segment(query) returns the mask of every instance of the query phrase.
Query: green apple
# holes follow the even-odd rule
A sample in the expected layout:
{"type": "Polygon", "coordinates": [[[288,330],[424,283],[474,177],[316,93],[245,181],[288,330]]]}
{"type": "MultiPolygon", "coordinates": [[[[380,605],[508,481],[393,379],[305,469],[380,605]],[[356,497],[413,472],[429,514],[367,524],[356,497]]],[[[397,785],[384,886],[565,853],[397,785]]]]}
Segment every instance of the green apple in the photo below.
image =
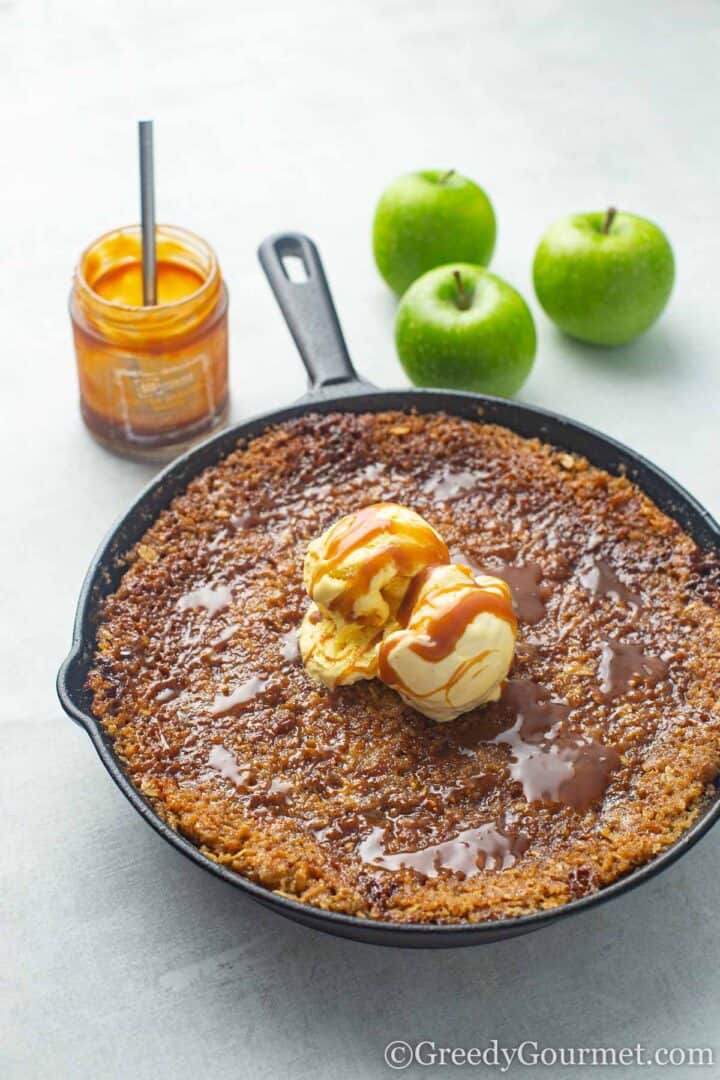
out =
{"type": "Polygon", "coordinates": [[[485,265],[489,264],[495,246],[496,224],[493,208],[485,192],[475,183],[451,170],[428,170],[400,177],[386,188],[377,205],[373,227],[373,249],[378,270],[389,286],[398,294],[403,294],[410,284],[428,270],[454,261],[485,265]]]}
{"type": "Polygon", "coordinates": [[[429,271],[412,284],[399,303],[396,319],[396,346],[404,370],[414,384],[473,391],[500,396],[511,396],[521,387],[531,370],[536,350],[536,334],[532,315],[524,300],[513,287],[481,266],[455,263],[429,271]]]}
{"type": "Polygon", "coordinates": [[[555,223],[544,235],[535,255],[533,271],[534,284],[538,299],[549,317],[567,334],[583,341],[599,345],[617,345],[632,341],[652,325],[665,307],[672,289],[674,278],[674,259],[670,244],[660,228],[647,219],[612,208],[604,213],[574,214],[555,223]]]}

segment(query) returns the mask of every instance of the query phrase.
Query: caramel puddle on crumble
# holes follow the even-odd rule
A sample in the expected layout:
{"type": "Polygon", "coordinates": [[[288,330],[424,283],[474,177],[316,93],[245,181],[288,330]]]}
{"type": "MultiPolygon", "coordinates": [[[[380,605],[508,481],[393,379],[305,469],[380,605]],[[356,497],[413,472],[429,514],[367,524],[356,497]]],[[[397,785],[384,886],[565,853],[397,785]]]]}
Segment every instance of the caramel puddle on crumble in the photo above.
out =
{"type": "Polygon", "coordinates": [[[215,859],[265,886],[319,907],[382,919],[442,923],[494,919],[543,910],[599,889],[648,859],[687,829],[711,795],[720,760],[720,572],[716,558],[705,553],[628,481],[592,468],[580,459],[499,428],[443,415],[385,414],[307,416],[269,431],[193,481],[144,536],[100,619],[96,665],[89,678],[94,707],[130,777],[161,816],[215,859]],[[516,655],[504,699],[445,725],[425,720],[374,679],[329,693],[311,683],[294,653],[293,636],[307,608],[300,569],[307,544],[341,515],[378,501],[402,502],[425,517],[466,564],[508,576],[520,627],[516,655]]]}
{"type": "Polygon", "coordinates": [[[640,646],[631,642],[622,642],[608,639],[602,642],[602,650],[598,672],[601,695],[608,701],[621,697],[639,679],[643,680],[647,686],[653,686],[667,675],[668,665],[662,658],[647,655],[640,646]]]}
{"type": "Polygon", "coordinates": [[[483,566],[478,565],[472,557],[459,550],[452,553],[453,561],[469,566],[476,575],[487,575],[499,577],[507,583],[510,588],[515,612],[519,620],[530,626],[544,619],[546,612],[546,602],[552,589],[542,581],[542,569],[534,564],[517,564],[499,561],[483,566]]]}
{"type": "Polygon", "coordinates": [[[529,843],[528,838],[505,824],[488,823],[475,828],[464,830],[450,840],[413,851],[387,854],[383,845],[385,830],[377,826],[372,828],[369,835],[359,846],[358,852],[363,862],[378,868],[391,871],[410,869],[427,878],[435,878],[443,870],[459,874],[463,879],[476,876],[482,869],[503,870],[514,865],[517,858],[524,853],[529,843]]]}

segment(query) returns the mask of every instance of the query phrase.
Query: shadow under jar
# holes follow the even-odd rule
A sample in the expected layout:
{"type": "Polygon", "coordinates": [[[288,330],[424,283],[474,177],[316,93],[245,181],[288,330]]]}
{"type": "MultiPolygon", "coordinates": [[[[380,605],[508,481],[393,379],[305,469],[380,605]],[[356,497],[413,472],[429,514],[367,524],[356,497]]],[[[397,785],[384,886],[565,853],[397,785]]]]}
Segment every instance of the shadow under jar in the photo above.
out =
{"type": "Polygon", "coordinates": [[[142,459],[165,460],[224,422],[228,404],[228,373],[227,292],[216,255],[205,241],[185,229],[160,224],[156,231],[158,305],[142,306],[142,250],[140,226],[132,226],[109,232],[90,245],[82,255],[75,271],[70,305],[79,380],[81,412],[88,429],[99,442],[120,453],[142,459]]]}

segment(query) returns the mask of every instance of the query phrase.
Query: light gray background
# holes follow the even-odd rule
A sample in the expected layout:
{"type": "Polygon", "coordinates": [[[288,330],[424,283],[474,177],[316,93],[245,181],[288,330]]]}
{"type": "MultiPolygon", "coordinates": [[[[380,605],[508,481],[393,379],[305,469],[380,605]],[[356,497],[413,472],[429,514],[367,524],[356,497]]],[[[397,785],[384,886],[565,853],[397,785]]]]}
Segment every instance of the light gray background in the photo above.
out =
{"type": "MultiPolygon", "coordinates": [[[[75,599],[88,561],[110,523],[147,481],[153,470],[114,458],[94,445],[79,423],[66,301],[73,261],[88,240],[110,227],[136,219],[135,119],[155,117],[159,217],[195,229],[216,245],[230,286],[233,414],[237,419],[294,399],[305,379],[253,254],[264,234],[287,227],[305,229],[321,246],[356,364],[382,387],[403,383],[392,345],[393,302],[374,271],[368,237],[375,198],[394,175],[417,167],[454,166],[485,184],[498,209],[499,241],[493,265],[533,302],[540,336],[539,358],[521,399],[565,412],[625,440],[674,474],[716,513],[720,507],[717,235],[720,9],[716,3],[673,0],[499,3],[417,0],[266,2],[0,0],[0,237],[2,505],[0,596],[2,675],[2,798],[1,1072],[4,1077],[371,1077],[387,1075],[381,1053],[388,1039],[432,1039],[443,1046],[538,1040],[545,1045],[713,1046],[720,1056],[720,948],[716,925],[720,831],[659,879],[606,907],[529,937],[478,949],[423,954],[366,947],[288,924],[186,862],[145,827],[106,777],[86,737],[62,714],[54,695],[54,672],[68,646],[75,599]],[[679,279],[667,316],[639,344],[610,353],[563,341],[534,305],[530,283],[531,253],[544,228],[559,215],[612,203],[653,217],[667,229],[677,251],[679,279]]],[[[688,1075],[688,1070],[646,1068],[643,1076],[688,1075]]],[[[410,1069],[405,1075],[452,1075],[454,1070],[410,1069]]]]}

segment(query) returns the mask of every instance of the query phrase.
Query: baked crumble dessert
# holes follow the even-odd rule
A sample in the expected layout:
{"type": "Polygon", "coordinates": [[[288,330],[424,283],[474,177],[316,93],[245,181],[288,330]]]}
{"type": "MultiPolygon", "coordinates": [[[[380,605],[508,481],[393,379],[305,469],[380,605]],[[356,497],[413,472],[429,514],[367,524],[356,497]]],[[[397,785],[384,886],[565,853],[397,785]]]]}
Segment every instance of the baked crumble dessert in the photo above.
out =
{"type": "Polygon", "coordinates": [[[649,859],[680,836],[712,797],[720,760],[720,566],[628,480],[593,468],[583,459],[500,427],[447,416],[396,413],[308,415],[270,429],[203,473],[163,512],[131,553],[120,588],[107,599],[98,631],[96,665],[89,677],[96,715],[111,736],[129,777],[163,818],[212,858],[274,891],[320,907],[375,919],[427,923],[476,922],[533,913],[596,891],[649,859]],[[302,574],[307,545],[341,516],[382,501],[399,503],[421,515],[445,541],[454,561],[509,584],[518,622],[514,661],[500,699],[442,724],[422,716],[377,678],[329,689],[310,678],[299,657],[297,632],[309,605],[302,574]]]}

